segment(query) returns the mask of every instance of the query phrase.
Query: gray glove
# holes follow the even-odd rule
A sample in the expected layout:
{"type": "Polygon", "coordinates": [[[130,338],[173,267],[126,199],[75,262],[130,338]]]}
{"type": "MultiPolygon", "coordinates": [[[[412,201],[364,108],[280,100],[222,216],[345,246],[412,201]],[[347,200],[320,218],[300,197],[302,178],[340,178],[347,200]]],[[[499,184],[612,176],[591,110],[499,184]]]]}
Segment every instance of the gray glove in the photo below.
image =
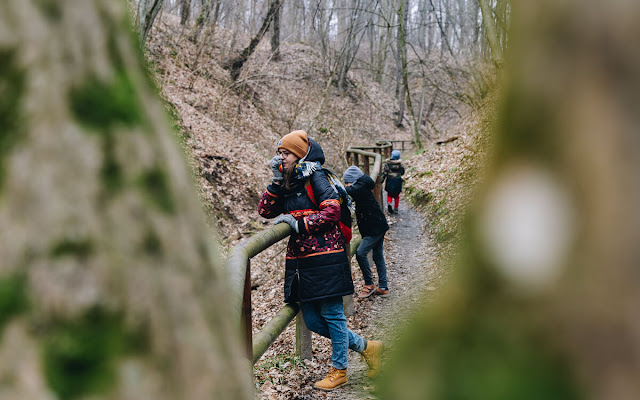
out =
{"type": "Polygon", "coordinates": [[[292,215],[288,214],[284,214],[279,216],[274,220],[273,224],[285,223],[289,224],[293,230],[297,233],[299,233],[298,228],[298,221],[292,215]]]}
{"type": "Polygon", "coordinates": [[[279,167],[281,166],[282,162],[282,158],[279,156],[274,156],[270,161],[270,165],[273,175],[273,179],[274,183],[280,183],[284,180],[283,174],[280,170],[279,167]]]}

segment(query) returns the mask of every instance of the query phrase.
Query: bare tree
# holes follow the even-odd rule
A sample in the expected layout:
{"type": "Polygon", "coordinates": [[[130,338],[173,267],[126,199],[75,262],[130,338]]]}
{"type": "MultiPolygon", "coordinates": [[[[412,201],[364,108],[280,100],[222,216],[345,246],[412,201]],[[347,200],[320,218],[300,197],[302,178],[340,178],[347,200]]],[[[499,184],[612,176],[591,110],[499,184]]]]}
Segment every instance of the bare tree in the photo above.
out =
{"type": "Polygon", "coordinates": [[[242,51],[240,55],[227,61],[224,66],[225,68],[230,70],[231,77],[234,81],[238,79],[242,68],[257,46],[268,30],[273,18],[273,16],[285,0],[274,0],[269,6],[269,8],[262,25],[260,29],[246,48],[242,51]]]}
{"type": "Polygon", "coordinates": [[[226,274],[200,206],[189,172],[154,87],[140,61],[125,15],[125,2],[92,0],[45,2],[0,1],[0,132],[0,293],[0,397],[10,399],[212,399],[253,399],[250,369],[227,303],[226,274]]]}
{"type": "Polygon", "coordinates": [[[162,8],[163,4],[164,4],[163,0],[143,0],[140,2],[139,15],[139,25],[140,39],[143,46],[145,44],[149,34],[157,16],[162,8]],[[150,7],[149,6],[149,1],[153,1],[150,7]]]}
{"type": "MultiPolygon", "coordinates": [[[[275,62],[276,61],[280,60],[280,27],[281,7],[278,7],[274,13],[273,18],[272,26],[271,43],[271,47],[273,55],[272,58],[275,62]]],[[[275,0],[270,0],[271,3],[275,0]]]]}
{"type": "Polygon", "coordinates": [[[189,19],[191,12],[191,0],[181,0],[181,25],[185,25],[189,19]]]}
{"type": "Polygon", "coordinates": [[[498,33],[493,15],[492,9],[487,0],[478,0],[482,12],[483,22],[486,34],[486,38],[491,49],[492,58],[494,63],[498,68],[503,64],[503,55],[498,33]]]}

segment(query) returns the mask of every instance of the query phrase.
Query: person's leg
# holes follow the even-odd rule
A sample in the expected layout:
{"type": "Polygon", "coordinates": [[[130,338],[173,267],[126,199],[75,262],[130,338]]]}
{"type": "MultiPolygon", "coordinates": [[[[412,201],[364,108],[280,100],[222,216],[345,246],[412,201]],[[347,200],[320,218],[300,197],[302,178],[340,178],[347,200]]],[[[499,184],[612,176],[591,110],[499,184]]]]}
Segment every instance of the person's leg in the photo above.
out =
{"type": "MultiPolygon", "coordinates": [[[[322,303],[316,302],[305,302],[300,304],[303,317],[308,329],[324,337],[331,338],[328,325],[321,311],[322,307],[322,303]]],[[[348,348],[358,352],[362,352],[366,346],[364,339],[347,328],[348,334],[348,348]]],[[[340,304],[335,307],[341,307],[342,313],[344,316],[344,309],[342,304],[342,300],[340,297],[340,304]]]]}
{"type": "Polygon", "coordinates": [[[373,260],[375,264],[377,269],[378,281],[378,285],[380,289],[388,289],[387,275],[387,271],[386,264],[383,251],[385,233],[384,233],[376,237],[377,240],[372,249],[373,251],[373,260]]]}
{"type": "Polygon", "coordinates": [[[332,351],[332,356],[331,358],[333,367],[337,369],[347,369],[347,353],[349,346],[349,331],[347,327],[347,322],[343,307],[342,298],[338,297],[321,301],[320,306],[320,314],[326,323],[331,341],[332,351]]]}
{"type": "Polygon", "coordinates": [[[358,247],[356,251],[356,258],[362,273],[365,285],[373,285],[373,279],[367,255],[375,244],[375,238],[368,236],[364,236],[361,243],[358,247]]]}
{"type": "Polygon", "coordinates": [[[399,204],[399,199],[400,195],[398,193],[394,198],[394,210],[397,214],[398,210],[399,204]]]}
{"type": "Polygon", "coordinates": [[[320,304],[316,302],[301,302],[301,310],[303,317],[305,323],[308,329],[320,335],[325,337],[330,338],[329,330],[326,322],[322,316],[321,311],[320,304]]]}
{"type": "Polygon", "coordinates": [[[387,193],[387,208],[389,213],[392,213],[392,196],[387,193]]]}

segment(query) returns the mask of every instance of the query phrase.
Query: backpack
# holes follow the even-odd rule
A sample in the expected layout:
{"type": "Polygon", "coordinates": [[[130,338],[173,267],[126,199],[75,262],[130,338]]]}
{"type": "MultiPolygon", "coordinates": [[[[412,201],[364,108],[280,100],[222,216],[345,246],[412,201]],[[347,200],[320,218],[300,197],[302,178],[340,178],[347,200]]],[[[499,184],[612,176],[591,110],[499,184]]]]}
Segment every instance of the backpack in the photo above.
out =
{"type": "MultiPolygon", "coordinates": [[[[338,224],[345,240],[345,244],[349,244],[352,238],[352,219],[351,215],[353,206],[348,194],[337,175],[328,169],[323,167],[322,171],[327,177],[332,187],[339,194],[340,210],[340,219],[338,224]]],[[[310,183],[310,179],[305,180],[305,188],[310,199],[317,208],[318,206],[312,187],[310,183]]]]}

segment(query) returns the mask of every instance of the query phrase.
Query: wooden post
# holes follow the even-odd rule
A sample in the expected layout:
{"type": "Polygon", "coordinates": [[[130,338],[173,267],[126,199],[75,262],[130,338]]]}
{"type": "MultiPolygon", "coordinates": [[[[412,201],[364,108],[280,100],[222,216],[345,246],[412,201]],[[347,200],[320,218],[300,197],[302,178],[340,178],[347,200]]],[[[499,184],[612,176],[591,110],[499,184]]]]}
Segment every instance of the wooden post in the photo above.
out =
{"type": "Polygon", "coordinates": [[[247,355],[250,360],[253,358],[253,349],[252,337],[251,292],[251,282],[250,263],[250,259],[247,264],[244,287],[243,299],[242,306],[242,320],[244,327],[244,331],[246,346],[247,355]]]}
{"type": "Polygon", "coordinates": [[[370,175],[370,162],[369,157],[365,156],[363,156],[363,164],[362,168],[364,173],[368,175],[370,175]]]}
{"type": "Polygon", "coordinates": [[[312,332],[307,328],[303,317],[301,309],[296,316],[296,355],[303,359],[312,359],[312,332]]]}

